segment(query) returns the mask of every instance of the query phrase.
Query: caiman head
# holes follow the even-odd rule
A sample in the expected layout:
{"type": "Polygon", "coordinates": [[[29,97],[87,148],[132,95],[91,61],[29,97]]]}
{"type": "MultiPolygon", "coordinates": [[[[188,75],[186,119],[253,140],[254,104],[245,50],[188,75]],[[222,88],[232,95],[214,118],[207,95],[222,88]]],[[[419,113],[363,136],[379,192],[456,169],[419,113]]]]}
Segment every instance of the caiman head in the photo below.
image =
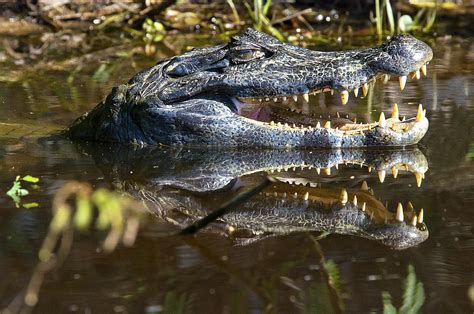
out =
{"type": "Polygon", "coordinates": [[[378,79],[387,79],[391,76],[398,76],[402,90],[409,75],[419,78],[421,72],[426,74],[426,66],[433,56],[429,46],[409,35],[397,35],[378,47],[345,51],[323,52],[310,50],[284,43],[268,35],[249,29],[243,35],[233,37],[228,44],[216,47],[195,49],[182,55],[165,60],[133,77],[128,83],[115,88],[105,100],[89,113],[77,120],[66,132],[71,138],[115,142],[134,142],[140,144],[162,144],[224,146],[316,147],[404,146],[417,143],[427,131],[428,125],[424,110],[420,107],[415,118],[400,120],[397,107],[388,119],[382,113],[379,121],[373,123],[357,124],[348,119],[336,118],[319,120],[300,114],[285,112],[281,115],[278,109],[292,101],[308,101],[310,96],[324,92],[339,93],[343,104],[347,103],[350,94],[366,96],[370,85],[378,79]],[[278,118],[275,122],[271,117],[259,114],[262,107],[270,107],[275,105],[278,118]]]}

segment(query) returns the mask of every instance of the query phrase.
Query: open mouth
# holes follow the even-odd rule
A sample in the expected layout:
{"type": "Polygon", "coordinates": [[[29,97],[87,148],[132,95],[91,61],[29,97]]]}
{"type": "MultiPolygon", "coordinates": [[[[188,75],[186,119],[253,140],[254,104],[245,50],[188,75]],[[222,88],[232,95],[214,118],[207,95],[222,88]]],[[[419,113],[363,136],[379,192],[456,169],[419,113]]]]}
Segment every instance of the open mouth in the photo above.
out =
{"type": "MultiPolygon", "coordinates": [[[[336,136],[346,136],[367,135],[377,129],[385,134],[389,134],[394,138],[408,134],[412,131],[419,134],[425,133],[427,128],[426,110],[419,104],[416,116],[408,118],[404,116],[400,117],[398,105],[394,104],[391,114],[387,118],[384,112],[381,112],[378,121],[366,123],[358,123],[356,118],[350,117],[346,114],[325,115],[305,114],[300,110],[289,107],[299,102],[308,103],[311,95],[315,95],[326,92],[334,94],[334,90],[329,87],[318,87],[310,92],[291,96],[273,96],[257,98],[247,97],[234,98],[234,103],[237,108],[237,114],[253,121],[264,127],[295,132],[310,132],[319,129],[324,129],[336,136]]],[[[344,90],[340,92],[342,104],[346,104],[349,98],[350,91],[357,97],[361,88],[363,96],[367,95],[370,86],[378,80],[388,81],[391,77],[387,74],[379,74],[367,82],[361,83],[361,85],[351,91],[344,90]]],[[[427,62],[411,73],[411,77],[418,79],[427,73],[427,62]]],[[[399,76],[400,90],[403,90],[406,84],[407,76],[399,76]]]]}

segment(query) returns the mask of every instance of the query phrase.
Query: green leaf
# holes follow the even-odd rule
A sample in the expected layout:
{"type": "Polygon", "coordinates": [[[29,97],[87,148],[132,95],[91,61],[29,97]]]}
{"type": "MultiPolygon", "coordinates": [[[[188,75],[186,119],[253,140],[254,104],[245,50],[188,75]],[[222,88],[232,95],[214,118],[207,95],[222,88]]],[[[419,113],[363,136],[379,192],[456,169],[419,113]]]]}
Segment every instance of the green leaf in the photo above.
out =
{"type": "Polygon", "coordinates": [[[388,292],[384,291],[383,293],[382,291],[383,309],[383,313],[386,314],[397,314],[397,311],[395,307],[393,306],[392,301],[391,295],[388,292]]]}
{"type": "Polygon", "coordinates": [[[413,29],[414,22],[413,21],[412,17],[408,15],[403,15],[399,18],[398,22],[398,26],[400,31],[403,32],[408,32],[413,29]]]}
{"type": "Polygon", "coordinates": [[[34,208],[39,206],[39,204],[35,202],[31,202],[31,203],[22,204],[23,207],[27,209],[34,208]]]}
{"type": "Polygon", "coordinates": [[[20,179],[26,182],[33,183],[38,183],[40,179],[36,177],[34,177],[30,175],[27,175],[20,179]]]}

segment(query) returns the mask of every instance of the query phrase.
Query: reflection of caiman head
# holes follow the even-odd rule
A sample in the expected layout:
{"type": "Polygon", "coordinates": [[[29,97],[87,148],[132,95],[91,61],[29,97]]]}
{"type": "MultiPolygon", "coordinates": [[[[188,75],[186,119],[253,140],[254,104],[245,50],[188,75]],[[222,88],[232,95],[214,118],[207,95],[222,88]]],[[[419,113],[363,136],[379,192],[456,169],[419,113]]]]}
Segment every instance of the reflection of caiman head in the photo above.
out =
{"type": "Polygon", "coordinates": [[[240,243],[248,243],[265,237],[303,231],[322,231],[330,233],[353,235],[374,240],[393,249],[403,249],[419,244],[428,238],[428,231],[424,223],[422,209],[417,215],[410,203],[404,208],[399,204],[397,210],[392,212],[374,196],[374,191],[361,179],[355,188],[352,180],[351,187],[341,188],[337,180],[325,178],[323,183],[319,180],[306,178],[301,172],[319,173],[322,168],[327,172],[331,167],[343,164],[350,166],[357,165],[354,170],[366,165],[380,174],[391,170],[394,175],[398,175],[398,170],[416,173],[418,179],[428,170],[425,156],[418,149],[389,151],[357,150],[293,151],[275,150],[247,151],[237,150],[180,150],[151,147],[136,149],[124,147],[100,150],[91,146],[87,148],[107,177],[117,187],[136,197],[146,201],[151,212],[167,221],[182,227],[209,214],[216,203],[224,201],[239,189],[243,190],[252,186],[267,173],[272,175],[277,181],[264,191],[236,208],[205,230],[224,233],[240,243]]]}

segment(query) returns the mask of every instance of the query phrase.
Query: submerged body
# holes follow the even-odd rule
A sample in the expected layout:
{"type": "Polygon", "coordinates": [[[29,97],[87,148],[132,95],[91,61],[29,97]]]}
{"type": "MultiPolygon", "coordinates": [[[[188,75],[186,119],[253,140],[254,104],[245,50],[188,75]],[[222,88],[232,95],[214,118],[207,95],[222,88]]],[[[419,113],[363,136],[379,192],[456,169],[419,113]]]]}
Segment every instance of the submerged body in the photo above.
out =
{"type": "Polygon", "coordinates": [[[416,144],[428,130],[428,121],[421,107],[416,118],[400,121],[396,112],[387,120],[383,115],[377,123],[357,124],[348,119],[308,121],[303,114],[284,121],[261,121],[241,115],[241,109],[256,103],[271,101],[275,102],[301,98],[307,102],[310,95],[322,92],[340,92],[342,104],[346,104],[350,93],[366,95],[370,83],[387,75],[400,76],[400,88],[404,87],[407,75],[413,72],[417,76],[426,72],[426,64],[432,59],[432,51],[426,44],[410,36],[398,35],[378,47],[348,51],[330,52],[313,51],[283,43],[268,35],[249,29],[243,35],[235,37],[227,45],[196,49],[182,55],[165,60],[133,77],[128,83],[114,88],[110,95],[92,111],[77,120],[65,133],[71,138],[98,141],[127,143],[202,146],[293,147],[337,147],[400,146],[416,144]]]}

